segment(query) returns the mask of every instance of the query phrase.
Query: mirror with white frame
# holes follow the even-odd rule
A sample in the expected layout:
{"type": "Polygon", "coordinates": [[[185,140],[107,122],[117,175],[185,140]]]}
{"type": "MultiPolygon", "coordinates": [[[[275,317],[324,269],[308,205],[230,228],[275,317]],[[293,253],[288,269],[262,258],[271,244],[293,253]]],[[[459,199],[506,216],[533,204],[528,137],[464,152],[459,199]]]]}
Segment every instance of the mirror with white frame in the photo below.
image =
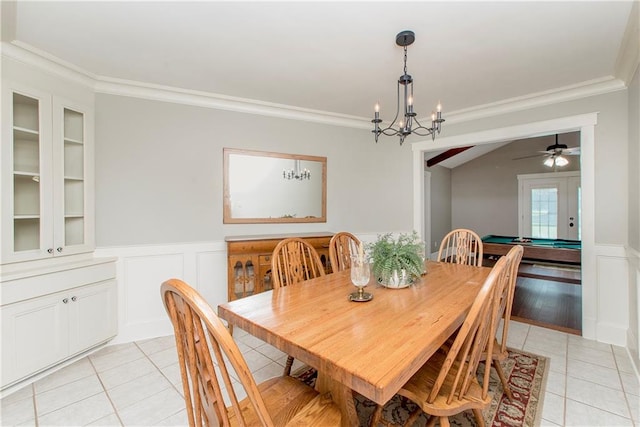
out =
{"type": "Polygon", "coordinates": [[[326,222],[326,157],[276,153],[224,148],[223,178],[224,182],[224,200],[223,223],[287,223],[310,222],[326,222]]]}

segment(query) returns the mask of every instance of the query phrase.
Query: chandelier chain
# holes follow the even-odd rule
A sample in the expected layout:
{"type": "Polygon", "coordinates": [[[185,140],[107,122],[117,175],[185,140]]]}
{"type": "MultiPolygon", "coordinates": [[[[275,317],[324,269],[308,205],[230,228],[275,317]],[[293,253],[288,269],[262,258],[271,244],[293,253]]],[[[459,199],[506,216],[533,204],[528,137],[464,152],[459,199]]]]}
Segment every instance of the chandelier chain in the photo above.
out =
{"type": "Polygon", "coordinates": [[[407,72],[407,46],[404,46],[404,73],[406,76],[407,72]]]}

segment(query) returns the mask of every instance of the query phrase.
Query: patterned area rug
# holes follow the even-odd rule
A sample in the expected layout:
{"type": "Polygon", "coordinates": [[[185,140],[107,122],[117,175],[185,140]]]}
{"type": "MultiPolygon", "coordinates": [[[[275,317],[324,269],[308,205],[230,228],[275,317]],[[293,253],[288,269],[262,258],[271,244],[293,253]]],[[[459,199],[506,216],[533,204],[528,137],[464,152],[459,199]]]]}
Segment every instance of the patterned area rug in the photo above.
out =
{"type": "MultiPolygon", "coordinates": [[[[493,394],[493,399],[491,405],[484,413],[484,417],[486,426],[500,427],[505,426],[517,426],[530,427],[539,425],[548,368],[548,358],[518,350],[509,349],[509,357],[502,365],[509,382],[515,401],[510,401],[503,392],[502,385],[492,368],[490,390],[493,394]]],[[[411,413],[417,406],[410,401],[396,396],[384,406],[383,419],[387,424],[403,425],[411,413]]],[[[355,403],[361,426],[369,426],[369,420],[375,409],[375,403],[354,392],[355,403]]],[[[469,427],[476,426],[472,411],[466,411],[450,419],[451,425],[469,427]]],[[[299,369],[292,375],[312,386],[315,384],[316,370],[310,367],[304,367],[299,369]]],[[[423,413],[414,426],[425,426],[428,417],[423,413]]],[[[481,367],[479,371],[485,369],[481,367]]]]}

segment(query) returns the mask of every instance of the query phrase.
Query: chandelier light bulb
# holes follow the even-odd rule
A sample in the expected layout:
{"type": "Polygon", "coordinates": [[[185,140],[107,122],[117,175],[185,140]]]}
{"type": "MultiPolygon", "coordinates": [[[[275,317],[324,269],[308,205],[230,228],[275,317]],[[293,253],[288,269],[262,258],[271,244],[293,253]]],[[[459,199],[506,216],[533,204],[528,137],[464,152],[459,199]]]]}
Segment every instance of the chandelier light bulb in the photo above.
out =
{"type": "Polygon", "coordinates": [[[554,164],[554,159],[553,157],[549,157],[544,161],[544,165],[548,167],[552,167],[554,164]]]}
{"type": "Polygon", "coordinates": [[[555,160],[555,165],[559,167],[561,167],[565,166],[569,163],[567,159],[566,158],[562,156],[558,156],[555,160]]]}

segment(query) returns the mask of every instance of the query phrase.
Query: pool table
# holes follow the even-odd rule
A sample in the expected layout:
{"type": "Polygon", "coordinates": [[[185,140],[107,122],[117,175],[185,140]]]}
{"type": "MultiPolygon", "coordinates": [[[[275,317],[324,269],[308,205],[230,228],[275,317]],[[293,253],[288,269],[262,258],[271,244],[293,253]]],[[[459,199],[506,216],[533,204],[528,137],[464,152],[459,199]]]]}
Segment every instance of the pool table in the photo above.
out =
{"type": "Polygon", "coordinates": [[[576,240],[532,238],[525,238],[521,239],[511,236],[487,235],[482,238],[484,255],[495,256],[505,255],[513,245],[519,244],[523,246],[524,250],[523,259],[534,260],[555,263],[561,263],[577,265],[581,264],[581,242],[576,240]]]}

